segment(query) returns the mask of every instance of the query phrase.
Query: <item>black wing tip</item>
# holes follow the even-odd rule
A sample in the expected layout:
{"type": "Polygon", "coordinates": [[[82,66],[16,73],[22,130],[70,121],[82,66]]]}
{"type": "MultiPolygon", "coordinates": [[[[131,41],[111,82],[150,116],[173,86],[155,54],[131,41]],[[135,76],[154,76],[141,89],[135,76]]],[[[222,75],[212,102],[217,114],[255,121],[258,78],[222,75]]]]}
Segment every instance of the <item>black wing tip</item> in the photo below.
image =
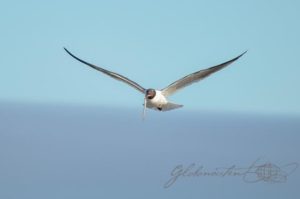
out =
{"type": "Polygon", "coordinates": [[[231,60],[229,60],[229,61],[224,63],[224,64],[229,63],[231,63],[237,60],[242,57],[242,56],[248,52],[248,50],[244,51],[243,53],[236,57],[231,60]]]}
{"type": "Polygon", "coordinates": [[[248,50],[245,51],[236,58],[238,59],[248,52],[248,50]]]}
{"type": "Polygon", "coordinates": [[[88,65],[92,65],[82,60],[71,53],[67,48],[63,47],[66,52],[72,57],[79,61],[88,65]]]}
{"type": "Polygon", "coordinates": [[[72,53],[65,47],[62,48],[69,54],[72,55],[72,53]]]}

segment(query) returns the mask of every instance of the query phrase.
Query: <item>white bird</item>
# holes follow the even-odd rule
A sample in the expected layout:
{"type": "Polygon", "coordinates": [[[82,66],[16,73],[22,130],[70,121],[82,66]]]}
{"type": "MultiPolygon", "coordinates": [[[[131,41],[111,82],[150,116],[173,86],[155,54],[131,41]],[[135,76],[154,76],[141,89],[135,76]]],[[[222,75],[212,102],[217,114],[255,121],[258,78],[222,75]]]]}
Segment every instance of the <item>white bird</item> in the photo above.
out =
{"type": "Polygon", "coordinates": [[[211,74],[220,70],[237,60],[247,52],[247,51],[236,57],[228,61],[218,65],[192,73],[172,83],[163,89],[159,90],[153,89],[152,88],[146,89],[141,86],[137,83],[131,80],[126,77],[114,72],[110,71],[89,63],[77,57],[70,52],[65,48],[64,48],[67,53],[74,58],[79,61],[107,75],[115,79],[123,82],[134,88],[144,94],[144,103],[143,116],[145,116],[145,111],[146,107],[152,109],[160,111],[166,111],[171,110],[182,107],[184,105],[181,105],[169,102],[167,98],[168,97],[178,91],[178,90],[197,82],[203,79],[211,74]]]}

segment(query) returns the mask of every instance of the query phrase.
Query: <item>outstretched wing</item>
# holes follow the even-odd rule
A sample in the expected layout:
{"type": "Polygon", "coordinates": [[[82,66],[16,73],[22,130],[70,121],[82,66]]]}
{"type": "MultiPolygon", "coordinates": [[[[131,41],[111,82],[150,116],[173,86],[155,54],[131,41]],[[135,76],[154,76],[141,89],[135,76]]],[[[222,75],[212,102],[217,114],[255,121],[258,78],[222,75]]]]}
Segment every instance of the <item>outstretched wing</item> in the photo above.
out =
{"type": "Polygon", "coordinates": [[[123,82],[134,88],[143,93],[145,93],[145,88],[144,88],[137,83],[117,73],[109,71],[105,69],[99,67],[95,65],[89,63],[83,60],[82,60],[74,55],[65,48],[63,49],[71,56],[77,60],[91,67],[92,68],[97,70],[115,79],[123,82]]]}
{"type": "Polygon", "coordinates": [[[201,70],[194,73],[188,75],[174,82],[162,90],[162,94],[167,97],[173,94],[180,89],[181,89],[192,84],[197,82],[201,80],[215,72],[216,72],[229,65],[238,59],[246,53],[248,51],[245,51],[245,52],[233,59],[221,64],[211,67],[207,69],[201,70]]]}

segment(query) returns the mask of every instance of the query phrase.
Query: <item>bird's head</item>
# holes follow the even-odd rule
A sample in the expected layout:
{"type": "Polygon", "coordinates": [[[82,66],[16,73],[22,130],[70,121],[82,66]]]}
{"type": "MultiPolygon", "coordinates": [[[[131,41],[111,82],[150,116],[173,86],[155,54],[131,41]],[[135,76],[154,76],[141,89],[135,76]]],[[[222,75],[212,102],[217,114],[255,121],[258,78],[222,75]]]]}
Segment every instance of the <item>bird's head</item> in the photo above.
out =
{"type": "Polygon", "coordinates": [[[146,91],[145,98],[149,99],[153,99],[155,97],[156,93],[157,92],[153,89],[147,89],[146,91]]]}
{"type": "Polygon", "coordinates": [[[147,89],[145,92],[144,104],[143,115],[143,120],[145,117],[145,113],[147,105],[147,100],[151,100],[152,99],[156,96],[156,92],[155,89],[147,89]]]}

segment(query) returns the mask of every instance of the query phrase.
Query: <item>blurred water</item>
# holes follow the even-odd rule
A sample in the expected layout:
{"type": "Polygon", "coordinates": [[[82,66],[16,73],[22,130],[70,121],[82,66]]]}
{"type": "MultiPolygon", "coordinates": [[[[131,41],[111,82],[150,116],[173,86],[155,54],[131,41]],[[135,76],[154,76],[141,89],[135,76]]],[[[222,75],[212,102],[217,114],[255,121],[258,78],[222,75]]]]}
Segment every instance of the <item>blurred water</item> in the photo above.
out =
{"type": "Polygon", "coordinates": [[[242,178],[229,176],[225,177],[209,177],[205,176],[180,178],[170,187],[166,189],[164,185],[171,177],[171,172],[175,166],[180,164],[187,166],[194,163],[208,170],[213,170],[217,167],[229,167],[233,165],[244,167],[250,166],[256,159],[260,158],[262,162],[270,162],[279,166],[294,162],[299,163],[300,121],[298,117],[209,112],[187,112],[183,109],[171,112],[163,113],[148,111],[146,121],[141,120],[141,109],[125,109],[94,107],[79,107],[73,106],[2,104],[0,106],[0,198],[50,198],[173,198],[299,198],[300,173],[298,168],[288,177],[286,182],[279,183],[261,182],[248,184],[244,182],[242,178]]]}

